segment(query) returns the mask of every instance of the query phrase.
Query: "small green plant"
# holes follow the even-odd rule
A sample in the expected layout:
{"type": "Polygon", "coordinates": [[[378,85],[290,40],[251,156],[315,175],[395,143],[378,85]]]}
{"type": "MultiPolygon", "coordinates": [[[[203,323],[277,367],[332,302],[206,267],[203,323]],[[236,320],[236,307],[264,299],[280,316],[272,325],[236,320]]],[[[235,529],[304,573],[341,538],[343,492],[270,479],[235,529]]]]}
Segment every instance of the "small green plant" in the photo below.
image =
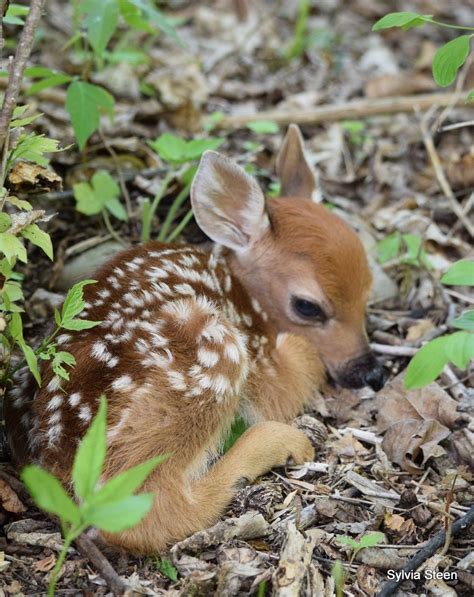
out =
{"type": "Polygon", "coordinates": [[[359,541],[357,541],[348,536],[343,535],[337,537],[337,541],[342,545],[350,547],[352,551],[350,559],[350,563],[352,563],[357,554],[364,548],[373,547],[377,546],[380,543],[385,540],[385,535],[380,532],[371,532],[362,536],[359,541]]]}
{"type": "Polygon", "coordinates": [[[43,510],[58,517],[61,523],[64,543],[50,578],[47,596],[53,596],[60,571],[67,555],[68,549],[74,540],[89,527],[93,526],[110,533],[121,532],[138,524],[151,509],[154,494],[148,493],[133,495],[159,463],[163,462],[166,456],[155,457],[120,474],[101,484],[101,478],[106,452],[106,425],[107,407],[105,397],[101,397],[99,409],[77,450],[72,470],[72,481],[75,494],[79,500],[75,503],[58,479],[47,471],[36,465],[26,466],[22,472],[22,478],[35,503],[43,510]]]}
{"type": "MultiPolygon", "coordinates": [[[[404,384],[407,389],[414,389],[426,386],[439,376],[446,364],[452,363],[461,370],[465,370],[469,364],[470,360],[474,358],[474,310],[472,309],[464,312],[450,323],[452,327],[461,330],[432,340],[423,346],[411,360],[407,368],[404,380],[404,384]]],[[[448,285],[474,286],[474,261],[466,259],[454,263],[441,279],[441,283],[448,285]]]]}
{"type": "Polygon", "coordinates": [[[178,571],[172,563],[170,559],[166,558],[156,559],[155,564],[158,571],[173,582],[177,582],[178,578],[178,571]]]}
{"type": "Polygon", "coordinates": [[[336,560],[332,568],[331,573],[335,583],[336,593],[336,597],[342,597],[344,588],[345,580],[345,576],[343,566],[340,560],[336,560]]]}
{"type": "Polygon", "coordinates": [[[341,127],[347,134],[351,143],[354,145],[358,146],[362,146],[367,137],[365,134],[366,124],[364,121],[358,120],[345,120],[341,122],[341,127]]]}
{"type": "Polygon", "coordinates": [[[290,45],[285,51],[285,56],[288,61],[301,56],[306,49],[308,40],[308,24],[311,7],[311,0],[298,0],[298,9],[294,32],[293,39],[290,45]]]}
{"type": "Polygon", "coordinates": [[[423,240],[420,236],[409,233],[403,234],[397,231],[377,243],[377,250],[379,262],[383,264],[396,259],[399,263],[412,266],[430,268],[432,267],[423,245],[423,240]]]}
{"type": "Polygon", "coordinates": [[[246,124],[247,128],[255,133],[260,134],[277,134],[279,131],[279,125],[275,121],[269,120],[257,120],[246,124]]]}
{"type": "Polygon", "coordinates": [[[170,167],[159,189],[152,202],[147,201],[143,202],[142,225],[142,240],[147,242],[150,238],[152,221],[161,200],[165,195],[173,178],[178,178],[182,185],[182,189],[174,200],[161,226],[157,240],[170,242],[178,236],[192,217],[192,210],[189,210],[171,233],[170,231],[179,209],[188,197],[193,179],[197,168],[195,162],[199,160],[204,151],[217,149],[223,143],[225,139],[209,137],[205,139],[196,139],[189,141],[180,138],[170,133],[165,133],[153,141],[149,142],[150,147],[154,150],[163,161],[167,163],[170,167]]]}
{"type": "MultiPolygon", "coordinates": [[[[432,66],[433,78],[440,87],[446,87],[450,85],[455,81],[458,71],[464,64],[469,54],[471,40],[474,35],[474,27],[468,26],[460,26],[442,22],[435,20],[432,15],[423,15],[412,12],[394,12],[386,15],[375,23],[372,30],[377,31],[384,29],[396,27],[406,30],[430,24],[450,29],[471,32],[457,37],[440,47],[436,52],[433,59],[432,66]]],[[[474,89],[469,94],[467,99],[470,100],[474,99],[474,89]]]]}

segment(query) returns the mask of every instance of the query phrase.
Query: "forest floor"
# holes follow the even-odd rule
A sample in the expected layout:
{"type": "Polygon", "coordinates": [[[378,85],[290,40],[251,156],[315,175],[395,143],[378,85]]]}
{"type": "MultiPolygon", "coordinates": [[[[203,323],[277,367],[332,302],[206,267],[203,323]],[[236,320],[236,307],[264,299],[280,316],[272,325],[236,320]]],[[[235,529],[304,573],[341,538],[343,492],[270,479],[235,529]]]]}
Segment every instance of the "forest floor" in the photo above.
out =
{"type": "MultiPolygon", "coordinates": [[[[389,383],[380,391],[335,391],[315,401],[312,411],[297,421],[317,445],[316,462],[274,470],[240,492],[218,525],[176,545],[166,554],[143,558],[103,550],[117,575],[138,593],[149,595],[335,595],[334,564],[339,559],[345,574],[344,595],[374,596],[389,579],[389,571],[400,571],[430,540],[468,512],[473,503],[472,472],[474,450],[473,379],[452,366],[426,388],[408,392],[402,387],[403,372],[418,346],[448,330],[450,321],[474,302],[465,289],[440,286],[439,278],[455,260],[474,256],[468,230],[474,190],[473,109],[462,100],[474,84],[474,67],[466,66],[459,77],[456,96],[441,108],[434,94],[426,104],[416,104],[418,95],[441,93],[429,72],[434,50],[452,37],[449,31],[434,27],[371,33],[373,23],[386,13],[406,9],[436,15],[439,20],[474,25],[474,4],[469,0],[380,0],[321,0],[311,12],[305,49],[290,60],[285,53],[294,40],[295,2],[172,2],[166,14],[181,19],[177,31],[186,44],[183,48],[163,36],[148,52],[148,61],[136,66],[121,62],[91,76],[114,94],[117,103],[115,123],[104,120],[101,135],[94,135],[83,154],[78,152],[64,107],[64,89],[48,89],[25,100],[41,115],[34,129],[60,141],[65,150],[52,156],[51,167],[62,179],[64,187],[45,179],[42,192],[34,196],[24,180],[15,181],[17,194],[53,215],[48,224],[56,254],[54,266],[35,248],[25,269],[26,312],[25,333],[31,344],[40,339],[67,287],[79,277],[91,277],[93,266],[120,246],[100,219],[77,213],[71,187],[101,168],[122,179],[133,216],[125,223],[113,222],[116,232],[125,243],[140,242],[139,204],[145,198],[152,198],[167,169],[146,143],[166,131],[189,138],[207,133],[225,139],[219,150],[248,166],[265,189],[275,188],[274,160],[288,122],[300,123],[310,160],[318,172],[320,196],[357,229],[371,258],[376,286],[367,317],[372,345],[391,373],[389,383]],[[402,95],[414,99],[406,110],[375,114],[367,108],[402,95]],[[385,534],[380,544],[360,550],[342,544],[337,537],[346,536],[363,543],[373,530],[385,534]],[[280,125],[253,130],[245,125],[255,113],[280,125]],[[317,117],[324,106],[341,106],[339,113],[317,117]],[[345,103],[359,99],[363,104],[356,115],[345,103]],[[460,219],[453,209],[453,200],[466,214],[460,219]],[[239,20],[234,6],[249,10],[239,20]],[[400,252],[392,250],[401,237],[400,252]]],[[[4,463],[0,477],[0,595],[43,595],[62,542],[59,526],[34,507],[11,464],[4,463]]],[[[473,533],[461,532],[425,560],[420,576],[407,580],[397,595],[473,595],[473,533]],[[446,571],[444,579],[431,579],[422,570],[446,571]]],[[[50,0],[31,63],[75,73],[71,52],[61,50],[69,36],[69,3],[50,0]]],[[[97,560],[84,549],[73,547],[60,577],[57,595],[111,595],[97,560]]],[[[178,188],[178,182],[160,204],[153,230],[156,234],[178,188]]],[[[192,220],[181,238],[198,244],[206,240],[192,220]]],[[[180,218],[190,207],[186,202],[177,214],[180,218]]]]}

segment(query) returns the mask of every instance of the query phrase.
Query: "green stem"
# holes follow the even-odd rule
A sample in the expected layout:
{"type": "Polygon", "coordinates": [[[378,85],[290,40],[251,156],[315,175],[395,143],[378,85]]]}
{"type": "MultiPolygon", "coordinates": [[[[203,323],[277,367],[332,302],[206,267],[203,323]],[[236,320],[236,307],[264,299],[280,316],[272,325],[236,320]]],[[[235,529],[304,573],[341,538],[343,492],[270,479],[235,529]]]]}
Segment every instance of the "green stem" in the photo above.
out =
{"type": "Polygon", "coordinates": [[[450,29],[461,30],[470,31],[474,31],[474,27],[464,26],[454,25],[437,21],[432,19],[426,19],[426,22],[450,29]]]}
{"type": "Polygon", "coordinates": [[[64,538],[64,543],[55,566],[52,571],[50,581],[48,587],[48,597],[54,597],[57,582],[59,573],[67,555],[68,550],[72,543],[85,529],[85,525],[81,525],[81,526],[71,529],[68,534],[64,538]]]}
{"type": "Polygon", "coordinates": [[[126,244],[120,236],[114,229],[111,223],[108,213],[106,209],[103,209],[102,212],[104,223],[108,231],[113,238],[123,246],[126,246],[126,244]]]}
{"type": "Polygon", "coordinates": [[[180,223],[176,226],[172,233],[166,238],[166,242],[169,243],[175,240],[184,229],[191,219],[193,215],[193,211],[191,208],[185,215],[182,219],[180,223]]]}
{"type": "Polygon", "coordinates": [[[142,222],[142,239],[144,243],[150,240],[151,224],[158,206],[168,187],[171,181],[175,174],[173,171],[169,171],[164,178],[156,195],[155,196],[151,205],[145,215],[145,210],[143,211],[142,222]]]}
{"type": "Polygon", "coordinates": [[[191,186],[191,182],[189,182],[181,191],[175,199],[169,210],[161,228],[158,236],[158,240],[163,242],[166,238],[170,228],[180,207],[188,197],[191,186]]]}

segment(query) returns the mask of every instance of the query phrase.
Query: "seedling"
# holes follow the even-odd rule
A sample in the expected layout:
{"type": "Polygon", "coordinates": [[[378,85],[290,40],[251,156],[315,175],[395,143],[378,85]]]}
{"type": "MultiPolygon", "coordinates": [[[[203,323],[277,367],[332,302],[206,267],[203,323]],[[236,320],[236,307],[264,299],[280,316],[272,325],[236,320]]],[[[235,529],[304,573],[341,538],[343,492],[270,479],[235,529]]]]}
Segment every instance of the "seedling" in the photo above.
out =
{"type": "Polygon", "coordinates": [[[342,545],[349,546],[352,550],[350,559],[350,563],[352,563],[357,554],[363,549],[370,547],[375,547],[385,539],[385,535],[380,532],[371,532],[364,535],[357,541],[348,536],[338,536],[337,541],[342,545]]]}
{"type": "Polygon", "coordinates": [[[331,574],[335,582],[336,593],[336,597],[342,597],[343,593],[345,580],[345,576],[343,566],[340,560],[336,560],[334,564],[332,569],[331,574]]]}
{"type": "Polygon", "coordinates": [[[23,469],[22,478],[35,503],[42,509],[60,519],[64,543],[51,576],[48,589],[48,596],[53,597],[60,571],[72,542],[89,527],[93,526],[110,533],[121,532],[138,524],[151,509],[154,494],[148,493],[133,495],[157,465],[165,460],[166,456],[155,457],[116,476],[102,484],[101,478],[106,452],[106,423],[107,407],[105,397],[102,395],[98,411],[77,450],[72,471],[72,483],[77,502],[72,499],[58,479],[46,470],[36,465],[30,465],[23,469]]]}

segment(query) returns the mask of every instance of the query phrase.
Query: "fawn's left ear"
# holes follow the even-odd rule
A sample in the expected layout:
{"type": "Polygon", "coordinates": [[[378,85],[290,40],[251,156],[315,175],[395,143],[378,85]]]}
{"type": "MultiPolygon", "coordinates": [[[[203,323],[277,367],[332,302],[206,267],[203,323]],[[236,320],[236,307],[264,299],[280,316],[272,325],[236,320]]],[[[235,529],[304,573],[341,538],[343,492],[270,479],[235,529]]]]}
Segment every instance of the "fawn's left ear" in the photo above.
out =
{"type": "Polygon", "coordinates": [[[201,229],[214,241],[239,252],[247,250],[256,241],[260,238],[269,226],[269,221],[265,209],[265,201],[264,196],[256,181],[239,166],[230,159],[212,151],[206,151],[203,155],[191,189],[191,202],[196,220],[201,229]]]}
{"type": "Polygon", "coordinates": [[[292,123],[289,127],[277,157],[276,166],[276,171],[281,183],[281,196],[292,197],[299,197],[311,199],[313,194],[317,187],[315,175],[307,160],[304,147],[304,142],[299,127],[292,123]]]}

